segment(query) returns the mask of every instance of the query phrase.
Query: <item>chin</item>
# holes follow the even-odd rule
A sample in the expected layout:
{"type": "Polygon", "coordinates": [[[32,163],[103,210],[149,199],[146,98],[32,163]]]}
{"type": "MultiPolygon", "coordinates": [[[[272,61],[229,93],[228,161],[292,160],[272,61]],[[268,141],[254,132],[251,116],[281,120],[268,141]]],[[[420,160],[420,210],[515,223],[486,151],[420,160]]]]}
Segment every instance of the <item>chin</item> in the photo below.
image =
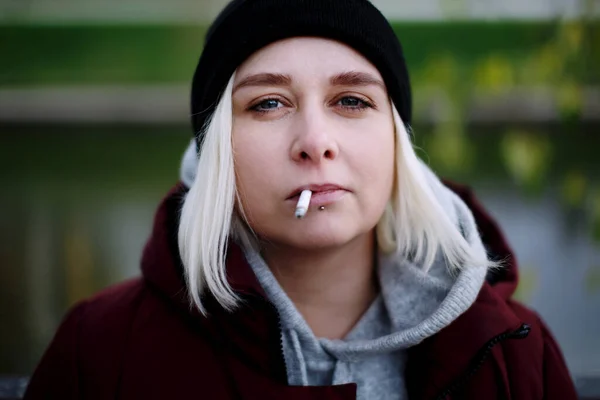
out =
{"type": "Polygon", "coordinates": [[[287,221],[281,224],[272,224],[254,227],[254,232],[258,234],[264,241],[287,247],[306,250],[320,250],[343,246],[372,230],[376,222],[369,224],[370,221],[351,219],[324,218],[318,219],[295,221],[291,222],[287,221]]]}
{"type": "Polygon", "coordinates": [[[345,240],[341,238],[323,237],[316,238],[310,238],[288,242],[288,245],[292,246],[299,249],[310,250],[318,250],[330,248],[341,247],[349,242],[354,238],[349,238],[345,240]]]}
{"type": "Polygon", "coordinates": [[[350,242],[361,234],[354,228],[347,227],[347,228],[338,227],[335,229],[328,229],[315,226],[310,229],[299,230],[295,232],[289,232],[277,241],[284,242],[289,246],[310,250],[315,250],[342,246],[350,242]]]}

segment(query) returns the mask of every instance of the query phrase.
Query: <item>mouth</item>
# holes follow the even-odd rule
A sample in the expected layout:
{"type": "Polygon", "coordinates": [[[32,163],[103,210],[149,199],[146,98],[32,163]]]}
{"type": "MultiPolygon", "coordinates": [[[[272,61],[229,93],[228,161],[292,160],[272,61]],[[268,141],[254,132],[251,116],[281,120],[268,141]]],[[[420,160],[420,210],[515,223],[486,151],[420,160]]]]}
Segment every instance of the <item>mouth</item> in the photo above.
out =
{"type": "Polygon", "coordinates": [[[328,205],[341,199],[346,193],[351,191],[341,185],[326,183],[328,184],[310,184],[299,187],[290,193],[286,200],[297,202],[302,191],[307,190],[313,191],[310,203],[311,206],[315,206],[328,205]]]}

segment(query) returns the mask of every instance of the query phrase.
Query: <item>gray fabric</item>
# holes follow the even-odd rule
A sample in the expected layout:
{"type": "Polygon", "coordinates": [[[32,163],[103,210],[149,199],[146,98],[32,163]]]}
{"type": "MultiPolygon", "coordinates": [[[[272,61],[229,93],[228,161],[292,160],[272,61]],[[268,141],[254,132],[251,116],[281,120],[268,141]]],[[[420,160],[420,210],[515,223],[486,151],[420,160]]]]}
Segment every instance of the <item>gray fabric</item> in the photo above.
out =
{"type": "Polygon", "coordinates": [[[375,347],[373,353],[352,350],[349,345],[359,343],[367,343],[392,334],[394,329],[382,295],[378,296],[357,324],[342,342],[315,337],[310,328],[289,298],[282,289],[268,267],[258,253],[249,250],[246,256],[270,300],[275,304],[281,320],[283,351],[287,369],[288,381],[289,385],[314,385],[318,386],[356,382],[358,386],[357,399],[406,399],[404,384],[402,380],[405,354],[400,350],[378,352],[375,347]]]}
{"type": "Polygon", "coordinates": [[[180,168],[180,178],[186,187],[190,188],[192,184],[195,179],[198,161],[195,138],[191,140],[183,156],[180,168]]]}
{"type": "MultiPolygon", "coordinates": [[[[380,294],[348,335],[342,340],[332,340],[316,337],[293,303],[283,290],[258,252],[247,248],[246,257],[271,302],[276,306],[281,319],[284,356],[290,385],[325,385],[355,382],[358,386],[358,400],[406,399],[404,376],[406,349],[419,343],[448,325],[472,305],[484,281],[487,269],[479,266],[465,266],[457,275],[450,274],[442,257],[437,258],[432,268],[426,273],[416,264],[391,256],[379,255],[378,274],[381,290],[380,294]]],[[[472,246],[479,252],[485,252],[472,216],[464,203],[438,180],[433,173],[424,166],[427,179],[436,196],[472,246]]]]}

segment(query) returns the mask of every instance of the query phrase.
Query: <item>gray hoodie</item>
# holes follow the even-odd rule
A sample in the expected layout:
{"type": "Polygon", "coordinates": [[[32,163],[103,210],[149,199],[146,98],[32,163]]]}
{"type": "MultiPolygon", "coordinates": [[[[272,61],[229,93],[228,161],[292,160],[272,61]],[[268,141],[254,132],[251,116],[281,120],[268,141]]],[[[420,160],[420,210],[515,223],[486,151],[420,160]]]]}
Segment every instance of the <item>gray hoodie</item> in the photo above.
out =
{"type": "MultiPolygon", "coordinates": [[[[450,274],[442,255],[438,255],[432,268],[425,274],[421,266],[395,256],[380,255],[377,272],[381,290],[379,295],[347,336],[342,341],[316,337],[293,303],[283,290],[258,252],[247,248],[246,257],[268,297],[278,310],[282,328],[281,335],[289,385],[333,385],[353,382],[357,384],[357,396],[358,400],[407,399],[404,378],[406,350],[443,329],[469,308],[475,300],[485,280],[486,268],[481,266],[465,265],[458,273],[450,274]]],[[[452,191],[446,188],[429,168],[423,165],[428,182],[438,200],[473,248],[481,254],[485,252],[470,210],[452,191]]],[[[188,163],[196,158],[188,155],[182,165],[182,180],[188,185],[192,183],[195,169],[188,163]]]]}

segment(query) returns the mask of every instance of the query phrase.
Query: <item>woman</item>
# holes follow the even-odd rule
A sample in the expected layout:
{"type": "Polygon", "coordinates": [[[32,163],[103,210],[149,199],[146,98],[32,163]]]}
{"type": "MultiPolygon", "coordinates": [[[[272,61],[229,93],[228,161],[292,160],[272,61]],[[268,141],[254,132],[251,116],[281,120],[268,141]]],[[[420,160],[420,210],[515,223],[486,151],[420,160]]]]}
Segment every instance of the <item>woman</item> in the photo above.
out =
{"type": "Polygon", "coordinates": [[[411,115],[409,82],[401,47],[386,19],[367,0],[235,0],[222,12],[211,28],[193,81],[192,104],[195,139],[183,166],[183,179],[161,203],[142,260],[143,277],[111,288],[72,308],[33,376],[26,398],[84,398],[327,399],[575,399],[576,395],[561,353],[545,326],[535,314],[510,299],[516,285],[516,265],[499,230],[466,188],[445,185],[414,155],[408,131],[411,115]]]}

